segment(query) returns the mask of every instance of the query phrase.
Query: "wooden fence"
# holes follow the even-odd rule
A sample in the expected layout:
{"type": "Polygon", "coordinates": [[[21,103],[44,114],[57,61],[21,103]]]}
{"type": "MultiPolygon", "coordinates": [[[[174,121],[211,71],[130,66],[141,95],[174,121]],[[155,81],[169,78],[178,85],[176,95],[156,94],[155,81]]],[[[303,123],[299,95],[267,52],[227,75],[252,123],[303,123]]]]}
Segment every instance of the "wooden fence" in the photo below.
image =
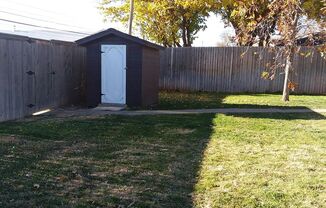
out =
{"type": "Polygon", "coordinates": [[[74,104],[80,102],[83,97],[83,81],[85,74],[85,67],[86,53],[84,48],[79,47],[72,43],[53,41],[47,41],[28,38],[28,37],[0,34],[0,121],[10,120],[20,118],[38,111],[54,107],[74,104]]]}
{"type": "MultiPolygon", "coordinates": [[[[280,72],[273,81],[261,79],[262,72],[266,70],[266,63],[273,61],[285,61],[283,60],[274,60],[274,55],[270,50],[258,47],[207,47],[203,48],[171,48],[167,49],[161,53],[161,64],[160,89],[173,90],[206,91],[223,92],[250,92],[254,93],[273,92],[278,92],[282,90],[284,75],[280,72]]],[[[301,54],[295,56],[294,65],[296,70],[293,75],[293,79],[298,85],[295,93],[318,94],[326,94],[326,62],[314,48],[303,47],[300,52],[306,53],[310,51],[314,51],[313,56],[305,57],[301,54]]]]}

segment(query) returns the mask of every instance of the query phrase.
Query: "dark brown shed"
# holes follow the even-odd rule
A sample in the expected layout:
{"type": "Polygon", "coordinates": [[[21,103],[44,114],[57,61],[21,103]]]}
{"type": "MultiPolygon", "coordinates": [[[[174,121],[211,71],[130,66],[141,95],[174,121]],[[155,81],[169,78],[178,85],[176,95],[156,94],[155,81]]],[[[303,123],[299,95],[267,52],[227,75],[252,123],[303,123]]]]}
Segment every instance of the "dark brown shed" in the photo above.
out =
{"type": "Polygon", "coordinates": [[[133,36],[126,34],[111,28],[106,30],[76,41],[80,45],[85,46],[87,50],[86,96],[87,104],[90,107],[95,107],[101,104],[113,104],[126,105],[130,107],[141,107],[153,105],[158,103],[159,83],[160,59],[160,51],[163,47],[133,36]]]}

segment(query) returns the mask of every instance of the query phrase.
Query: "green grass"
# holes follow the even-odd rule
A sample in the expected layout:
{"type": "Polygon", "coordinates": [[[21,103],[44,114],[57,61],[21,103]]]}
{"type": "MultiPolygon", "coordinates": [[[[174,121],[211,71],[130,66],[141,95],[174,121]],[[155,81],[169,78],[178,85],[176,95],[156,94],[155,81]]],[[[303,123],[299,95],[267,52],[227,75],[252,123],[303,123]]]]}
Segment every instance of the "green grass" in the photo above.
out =
{"type": "Polygon", "coordinates": [[[273,207],[277,208],[284,207],[324,207],[326,203],[326,174],[325,170],[326,164],[326,119],[316,120],[308,115],[301,116],[290,114],[283,116],[260,114],[247,114],[239,117],[219,115],[214,119],[214,132],[205,152],[198,183],[196,185],[195,205],[199,207],[273,207]]]}
{"type": "Polygon", "coordinates": [[[161,91],[160,94],[160,101],[158,109],[189,109],[212,108],[261,108],[280,107],[285,108],[289,107],[304,108],[326,108],[326,96],[300,95],[290,95],[290,102],[284,103],[281,99],[282,96],[278,94],[231,94],[219,93],[197,92],[183,92],[161,91]]]}
{"type": "Polygon", "coordinates": [[[88,119],[72,119],[66,120],[47,118],[22,122],[9,122],[0,124],[0,207],[183,207],[323,207],[325,202],[326,121],[324,115],[312,114],[288,114],[284,115],[260,114],[224,115],[144,116],[134,117],[111,116],[106,118],[88,119]]]}

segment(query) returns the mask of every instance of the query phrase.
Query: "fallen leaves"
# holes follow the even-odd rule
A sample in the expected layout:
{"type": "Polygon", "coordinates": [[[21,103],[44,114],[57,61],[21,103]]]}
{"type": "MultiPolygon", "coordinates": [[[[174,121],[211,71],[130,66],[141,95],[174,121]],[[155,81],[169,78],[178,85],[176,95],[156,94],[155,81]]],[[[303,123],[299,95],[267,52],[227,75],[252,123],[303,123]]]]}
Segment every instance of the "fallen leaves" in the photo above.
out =
{"type": "Polygon", "coordinates": [[[40,185],[38,184],[33,184],[33,188],[35,189],[39,189],[40,187],[40,185]]]}

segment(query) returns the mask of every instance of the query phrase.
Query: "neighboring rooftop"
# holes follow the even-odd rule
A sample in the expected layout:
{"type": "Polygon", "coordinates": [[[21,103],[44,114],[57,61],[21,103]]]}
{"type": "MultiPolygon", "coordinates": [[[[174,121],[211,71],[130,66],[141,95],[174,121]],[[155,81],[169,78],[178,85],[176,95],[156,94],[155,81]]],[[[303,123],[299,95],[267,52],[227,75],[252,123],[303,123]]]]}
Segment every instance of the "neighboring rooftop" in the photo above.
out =
{"type": "Polygon", "coordinates": [[[112,28],[110,28],[108,29],[94,34],[81,39],[76,41],[77,44],[81,45],[85,45],[89,43],[104,37],[107,36],[112,35],[120,37],[139,44],[142,45],[152,48],[158,49],[162,49],[165,48],[161,46],[139,38],[134,36],[132,36],[117,30],[112,28]]]}
{"type": "Polygon", "coordinates": [[[13,31],[11,30],[0,30],[0,33],[7,34],[22,36],[28,37],[31,38],[47,40],[51,40],[55,39],[56,40],[72,42],[77,40],[86,36],[87,35],[77,34],[73,34],[60,32],[44,30],[28,30],[30,31],[18,30],[13,31]]]}

